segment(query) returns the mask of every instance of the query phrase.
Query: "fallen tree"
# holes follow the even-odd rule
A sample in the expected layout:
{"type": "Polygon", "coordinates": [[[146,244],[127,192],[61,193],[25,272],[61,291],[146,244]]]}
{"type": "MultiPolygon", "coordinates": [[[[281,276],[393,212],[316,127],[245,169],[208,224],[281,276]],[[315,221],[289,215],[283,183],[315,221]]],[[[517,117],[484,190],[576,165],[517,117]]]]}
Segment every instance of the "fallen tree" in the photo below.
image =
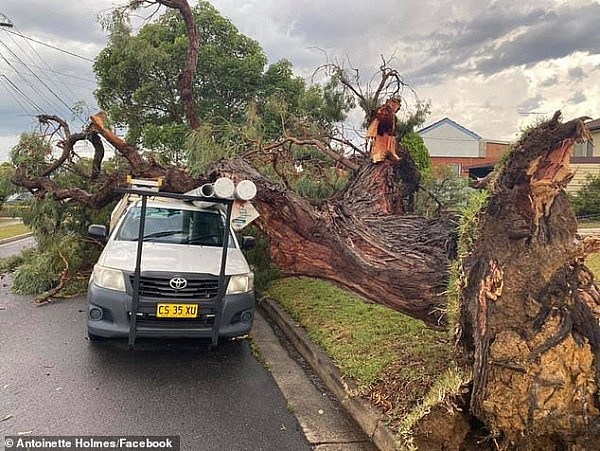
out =
{"type": "MultiPolygon", "coordinates": [[[[411,215],[413,198],[419,184],[419,174],[408,152],[400,145],[396,125],[396,112],[402,103],[398,96],[405,84],[399,74],[384,62],[380,69],[380,81],[372,92],[363,92],[358,83],[337,65],[327,65],[328,75],[336,78],[345,91],[350,92],[365,111],[371,125],[368,135],[377,165],[366,159],[350,161],[343,151],[347,148],[366,154],[342,136],[323,132],[300,137],[289,134],[270,142],[251,141],[249,154],[254,154],[254,162],[237,159],[220,162],[203,176],[193,177],[185,167],[161,164],[153,157],[143,155],[138,148],[115,134],[107,127],[105,113],[95,114],[85,132],[72,134],[66,122],[54,116],[45,115],[39,118],[51,135],[60,135],[61,156],[40,166],[22,165],[16,171],[14,183],[34,191],[39,198],[47,196],[65,202],[75,202],[93,208],[101,208],[116,198],[115,189],[125,184],[125,174],[146,178],[164,177],[166,191],[183,193],[224,174],[253,180],[259,189],[256,205],[261,214],[258,225],[268,238],[272,257],[284,273],[325,278],[353,291],[372,301],[384,304],[423,320],[432,327],[443,327],[447,270],[453,250],[453,224],[447,219],[431,220],[411,215]],[[291,146],[307,146],[322,153],[352,175],[348,187],[317,206],[290,190],[283,175],[283,185],[264,176],[251,165],[259,160],[267,160],[278,175],[278,158],[291,155],[291,146]],[[82,139],[91,142],[95,151],[92,166],[87,174],[78,174],[89,179],[90,189],[59,186],[52,180],[56,171],[68,165],[75,157],[74,145],[82,139]],[[110,143],[127,163],[127,167],[116,171],[103,171],[104,142],[110,143]],[[389,96],[388,102],[381,106],[383,96],[389,96]]],[[[181,15],[189,42],[178,86],[184,114],[192,136],[199,135],[200,120],[192,91],[200,46],[196,32],[193,12],[185,0],[136,1],[129,4],[136,7],[158,3],[177,10],[181,15]]],[[[297,130],[304,131],[305,123],[297,130]]]]}
{"type": "Polygon", "coordinates": [[[401,149],[399,159],[389,159],[376,164],[368,163],[359,168],[346,188],[328,201],[315,205],[282,185],[268,179],[241,157],[219,162],[204,178],[194,178],[185,169],[176,167],[163,168],[155,160],[144,158],[136,148],[114,134],[104,124],[104,116],[99,114],[92,117],[86,133],[71,135],[63,122],[50,117],[42,117],[43,122],[56,121],[67,138],[60,143],[64,153],[37,174],[31,174],[23,167],[17,169],[13,182],[34,191],[40,197],[49,195],[56,199],[80,203],[95,208],[101,208],[117,197],[114,189],[125,184],[125,172],[137,177],[146,178],[164,177],[166,190],[174,192],[185,192],[225,174],[238,179],[250,179],[258,185],[258,195],[254,202],[261,215],[258,225],[268,238],[273,259],[284,273],[328,279],[371,300],[417,317],[433,327],[442,327],[446,321],[443,317],[448,266],[453,249],[453,223],[445,219],[432,220],[406,213],[408,198],[416,186],[407,182],[407,172],[418,178],[409,155],[401,149]],[[51,175],[61,165],[56,163],[68,161],[73,151],[74,142],[83,139],[96,140],[96,162],[104,152],[100,136],[110,143],[129,164],[129,169],[111,174],[90,174],[97,182],[97,192],[87,192],[79,188],[60,188],[53,183],[51,175]]]}
{"type": "MultiPolygon", "coordinates": [[[[471,382],[463,415],[472,415],[488,428],[499,447],[529,449],[600,448],[600,408],[598,398],[600,333],[598,323],[600,295],[582,258],[599,248],[598,240],[579,240],[576,235],[577,222],[563,188],[571,178],[568,164],[574,142],[589,138],[581,119],[562,124],[559,115],[528,131],[515,147],[490,185],[490,195],[474,226],[461,237],[457,306],[451,325],[458,328],[459,362],[471,382]]],[[[110,131],[102,114],[95,115],[84,132],[72,134],[64,120],[51,116],[39,117],[52,134],[60,133],[62,153],[57,159],[24,160],[15,173],[14,182],[43,197],[100,208],[116,198],[115,188],[124,184],[126,174],[146,178],[165,177],[167,191],[184,192],[222,175],[252,179],[259,187],[256,205],[261,214],[258,224],[268,238],[273,258],[285,273],[326,278],[365,297],[417,317],[433,327],[444,326],[449,319],[445,313],[449,263],[455,255],[454,224],[448,219],[431,220],[411,215],[411,199],[419,183],[410,155],[396,141],[395,116],[377,109],[389,80],[401,84],[398,74],[383,66],[381,83],[370,97],[354,92],[371,119],[368,135],[377,151],[377,163],[349,161],[341,150],[331,147],[332,137],[285,136],[269,144],[257,143],[252,153],[274,163],[290,144],[313,146],[343,166],[352,174],[348,187],[320,204],[312,204],[282,184],[261,174],[249,161],[239,158],[220,161],[201,177],[194,177],[183,167],[165,166],[110,131]],[[96,151],[89,170],[76,174],[88,180],[90,189],[60,186],[54,179],[55,174],[75,160],[75,142],[88,139],[96,151]],[[105,139],[128,165],[108,171],[103,166],[105,139]]],[[[195,132],[199,123],[190,88],[199,46],[191,45],[186,54],[185,75],[179,80],[186,121],[195,132]]],[[[188,30],[193,27],[187,1],[159,1],[182,12],[188,30]]],[[[395,114],[396,102],[387,102],[388,110],[395,114]]],[[[342,73],[338,81],[352,90],[342,73]]]]}
{"type": "Polygon", "coordinates": [[[581,119],[561,123],[559,111],[553,118],[525,132],[491,183],[489,200],[478,216],[477,226],[463,240],[473,243],[463,256],[459,286],[459,351],[461,364],[472,376],[469,411],[489,428],[496,443],[502,449],[600,449],[600,406],[598,398],[600,343],[600,295],[592,274],[584,263],[584,256],[599,250],[598,240],[593,238],[582,240],[577,234],[577,220],[564,189],[572,176],[568,163],[575,143],[591,139],[581,119]]]}

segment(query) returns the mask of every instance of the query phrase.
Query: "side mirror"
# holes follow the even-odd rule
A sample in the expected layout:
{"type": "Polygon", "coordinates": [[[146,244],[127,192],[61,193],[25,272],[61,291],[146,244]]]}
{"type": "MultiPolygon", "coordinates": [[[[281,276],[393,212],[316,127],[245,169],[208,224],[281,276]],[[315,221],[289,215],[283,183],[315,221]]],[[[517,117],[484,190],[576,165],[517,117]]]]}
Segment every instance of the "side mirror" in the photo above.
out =
{"type": "Polygon", "coordinates": [[[242,239],[241,245],[241,249],[246,250],[251,249],[255,247],[256,241],[255,237],[251,236],[243,236],[242,239]]]}
{"type": "Polygon", "coordinates": [[[103,225],[93,224],[89,226],[88,231],[88,237],[99,241],[104,242],[107,240],[108,235],[106,226],[103,225]]]}

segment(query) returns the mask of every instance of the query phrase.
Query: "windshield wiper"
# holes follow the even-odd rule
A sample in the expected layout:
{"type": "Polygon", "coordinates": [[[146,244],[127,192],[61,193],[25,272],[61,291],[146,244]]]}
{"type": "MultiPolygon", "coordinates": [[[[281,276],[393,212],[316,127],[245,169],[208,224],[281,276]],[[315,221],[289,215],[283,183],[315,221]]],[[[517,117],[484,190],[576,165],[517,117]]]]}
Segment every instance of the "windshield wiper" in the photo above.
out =
{"type": "Polygon", "coordinates": [[[181,233],[181,231],[176,230],[172,230],[170,231],[162,231],[149,234],[143,236],[143,241],[147,241],[150,238],[156,238],[170,236],[176,235],[181,233]]]}
{"type": "Polygon", "coordinates": [[[182,240],[180,244],[196,244],[210,246],[221,246],[222,235],[218,234],[209,234],[211,235],[206,235],[191,237],[182,240]]]}

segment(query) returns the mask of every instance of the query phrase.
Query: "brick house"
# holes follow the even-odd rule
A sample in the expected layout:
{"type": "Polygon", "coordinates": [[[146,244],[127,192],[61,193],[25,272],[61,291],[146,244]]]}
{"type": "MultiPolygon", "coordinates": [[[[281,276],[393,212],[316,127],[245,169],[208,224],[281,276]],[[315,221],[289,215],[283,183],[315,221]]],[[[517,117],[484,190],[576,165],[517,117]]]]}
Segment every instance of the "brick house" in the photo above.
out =
{"type": "Polygon", "coordinates": [[[509,145],[508,141],[485,139],[474,132],[446,117],[418,131],[429,151],[434,169],[446,166],[452,169],[455,173],[464,177],[476,178],[483,177],[493,170],[494,165],[508,149],[509,145]]]}
{"type": "Polygon", "coordinates": [[[567,188],[567,191],[577,191],[585,181],[588,175],[600,176],[600,118],[585,123],[592,136],[593,142],[577,144],[576,143],[571,161],[571,168],[574,172],[574,176],[567,188]]]}

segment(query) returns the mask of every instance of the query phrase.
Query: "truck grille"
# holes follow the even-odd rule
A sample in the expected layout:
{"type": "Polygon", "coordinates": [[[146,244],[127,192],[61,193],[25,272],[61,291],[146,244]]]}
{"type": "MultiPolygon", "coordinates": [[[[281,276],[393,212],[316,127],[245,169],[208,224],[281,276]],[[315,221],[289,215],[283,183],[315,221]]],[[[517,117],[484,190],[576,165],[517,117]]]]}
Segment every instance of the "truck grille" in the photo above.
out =
{"type": "Polygon", "coordinates": [[[208,317],[204,314],[201,318],[193,319],[170,319],[151,317],[138,318],[136,321],[138,327],[162,328],[169,329],[175,328],[182,329],[195,329],[212,328],[214,323],[214,316],[208,317]]]}
{"type": "MultiPolygon", "coordinates": [[[[209,300],[217,297],[218,290],[218,278],[191,279],[187,279],[187,286],[182,289],[176,290],[171,287],[169,283],[171,278],[140,277],[140,289],[139,293],[140,297],[149,298],[158,298],[156,299],[166,298],[174,300],[209,300]]],[[[130,278],[132,288],[134,284],[133,274],[130,278]]]]}

